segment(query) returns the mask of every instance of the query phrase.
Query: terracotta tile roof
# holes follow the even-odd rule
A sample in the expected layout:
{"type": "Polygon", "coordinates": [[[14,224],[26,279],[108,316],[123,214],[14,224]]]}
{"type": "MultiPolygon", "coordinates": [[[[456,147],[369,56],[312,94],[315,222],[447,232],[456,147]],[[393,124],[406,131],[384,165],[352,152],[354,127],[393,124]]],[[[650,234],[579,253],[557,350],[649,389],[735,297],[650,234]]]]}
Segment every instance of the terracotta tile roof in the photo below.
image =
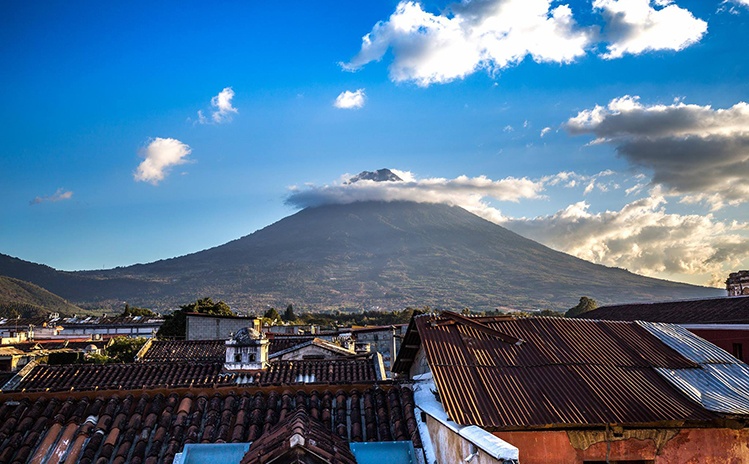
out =
{"type": "Polygon", "coordinates": [[[731,297],[666,302],[614,305],[601,307],[577,316],[578,318],[589,319],[632,321],[638,320],[652,322],[683,324],[749,324],[749,296],[735,296],[731,297]]]}
{"type": "Polygon", "coordinates": [[[140,361],[142,362],[180,362],[185,361],[223,363],[225,360],[226,349],[224,340],[192,340],[159,341],[153,340],[140,361]]]}
{"type": "Polygon", "coordinates": [[[15,347],[23,351],[28,352],[43,350],[58,350],[67,349],[71,350],[82,351],[92,344],[102,350],[110,339],[98,340],[81,340],[75,339],[71,340],[65,339],[55,339],[53,340],[38,340],[11,344],[15,347]]]}
{"type": "Polygon", "coordinates": [[[224,363],[211,363],[182,361],[178,362],[155,362],[99,365],[95,364],[43,365],[30,366],[28,371],[10,391],[22,391],[29,392],[52,391],[127,390],[149,388],[205,387],[250,384],[262,386],[276,386],[302,384],[339,385],[371,384],[382,380],[375,369],[375,356],[371,355],[366,357],[357,357],[322,360],[274,361],[264,370],[245,372],[224,371],[224,363]]]}
{"type": "Polygon", "coordinates": [[[372,388],[361,391],[280,391],[261,392],[255,389],[241,389],[234,392],[209,395],[116,394],[67,399],[64,395],[15,401],[1,400],[0,407],[0,463],[43,462],[137,464],[171,463],[186,443],[215,443],[256,441],[272,430],[274,426],[300,409],[323,425],[326,430],[348,441],[383,441],[412,439],[416,447],[421,446],[414,416],[413,393],[406,387],[390,387],[386,389],[372,388]]]}
{"type": "Polygon", "coordinates": [[[275,425],[269,432],[253,442],[240,464],[262,464],[281,459],[285,462],[310,462],[302,457],[310,454],[317,458],[322,458],[321,462],[332,464],[356,464],[356,460],[348,445],[346,440],[338,436],[331,430],[325,427],[321,421],[310,416],[304,408],[298,408],[283,421],[275,425]]]}
{"type": "MultiPolygon", "coordinates": [[[[225,340],[186,340],[158,341],[154,340],[141,359],[142,362],[177,362],[184,361],[207,362],[225,362],[225,340]]],[[[315,339],[315,335],[303,336],[297,335],[287,336],[269,335],[269,354],[274,354],[291,349],[301,344],[309,343],[315,339]]]]}
{"type": "Polygon", "coordinates": [[[77,364],[53,366],[49,365],[37,365],[23,378],[13,390],[30,392],[43,391],[130,390],[143,388],[166,387],[176,388],[195,386],[232,385],[232,378],[221,375],[223,364],[215,363],[185,363],[139,363],[98,365],[94,364],[77,364]]]}
{"type": "Polygon", "coordinates": [[[649,423],[668,421],[710,421],[717,418],[682,395],[656,372],[655,368],[687,369],[699,367],[667,346],[639,325],[629,323],[556,318],[470,318],[488,330],[463,322],[459,315],[446,314],[440,317],[429,315],[415,317],[406,335],[394,368],[396,372],[408,372],[418,346],[423,348],[432,371],[444,409],[454,422],[498,429],[514,429],[555,426],[649,423]]]}
{"type": "Polygon", "coordinates": [[[272,361],[267,369],[252,374],[253,382],[260,385],[286,385],[298,383],[323,384],[363,384],[376,382],[379,380],[375,371],[374,360],[372,356],[361,358],[342,358],[323,360],[272,361]]]}

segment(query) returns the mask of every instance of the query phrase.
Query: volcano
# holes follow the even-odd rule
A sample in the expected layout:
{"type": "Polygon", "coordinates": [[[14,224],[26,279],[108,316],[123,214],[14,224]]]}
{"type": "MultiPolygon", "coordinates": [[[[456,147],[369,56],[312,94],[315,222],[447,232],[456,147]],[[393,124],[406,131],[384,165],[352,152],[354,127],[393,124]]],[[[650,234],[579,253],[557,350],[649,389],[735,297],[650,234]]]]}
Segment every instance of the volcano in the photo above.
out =
{"type": "Polygon", "coordinates": [[[621,269],[594,264],[554,250],[512,232],[454,205],[397,202],[364,202],[308,208],[246,236],[217,247],[175,258],[101,271],[63,272],[0,254],[0,274],[33,282],[83,307],[120,307],[123,302],[158,309],[173,308],[205,296],[224,300],[237,310],[256,310],[269,306],[282,307],[290,303],[302,310],[388,310],[428,306],[435,309],[507,310],[567,309],[575,305],[581,296],[588,296],[604,304],[722,296],[725,291],[640,276],[621,269]]]}

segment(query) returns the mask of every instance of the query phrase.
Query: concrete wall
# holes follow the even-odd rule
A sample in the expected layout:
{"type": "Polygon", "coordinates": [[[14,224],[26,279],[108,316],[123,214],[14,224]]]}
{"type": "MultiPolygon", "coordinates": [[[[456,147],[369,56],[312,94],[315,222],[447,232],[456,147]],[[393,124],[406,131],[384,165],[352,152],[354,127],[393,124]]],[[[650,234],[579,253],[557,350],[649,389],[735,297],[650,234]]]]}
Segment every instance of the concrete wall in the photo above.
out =
{"type": "MultiPolygon", "coordinates": [[[[471,464],[501,464],[502,462],[489,455],[482,450],[477,448],[468,441],[453,431],[446,427],[440,422],[428,415],[426,423],[431,437],[436,459],[438,464],[446,464],[463,463],[465,458],[474,452],[479,452],[476,456],[468,462],[471,464]]],[[[522,454],[520,464],[526,464],[522,459],[522,454]]]]}
{"type": "Polygon", "coordinates": [[[238,332],[241,328],[252,327],[255,320],[257,319],[249,317],[222,317],[200,316],[187,315],[186,332],[186,340],[209,340],[228,339],[231,334],[238,332]]]}
{"type": "Polygon", "coordinates": [[[625,430],[618,437],[609,432],[607,443],[605,431],[570,431],[494,432],[496,436],[519,448],[520,464],[582,464],[588,462],[606,462],[607,456],[610,462],[623,461],[642,461],[657,464],[729,464],[749,463],[749,429],[705,428],[701,429],[651,429],[625,430]]]}

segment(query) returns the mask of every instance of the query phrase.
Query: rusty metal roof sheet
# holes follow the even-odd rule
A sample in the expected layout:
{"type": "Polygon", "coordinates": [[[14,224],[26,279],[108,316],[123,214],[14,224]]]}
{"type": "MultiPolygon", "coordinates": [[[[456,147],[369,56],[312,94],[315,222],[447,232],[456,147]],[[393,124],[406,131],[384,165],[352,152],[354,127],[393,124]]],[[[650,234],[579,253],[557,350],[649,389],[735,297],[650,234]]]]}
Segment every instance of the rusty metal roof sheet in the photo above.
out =
{"type": "MultiPolygon", "coordinates": [[[[473,318],[478,322],[506,336],[505,340],[461,322],[444,323],[446,316],[421,315],[414,318],[414,326],[427,357],[444,407],[451,419],[460,424],[472,424],[490,428],[512,428],[620,424],[645,424],[669,421],[708,421],[717,417],[682,395],[653,368],[674,369],[699,369],[699,365],[671,349],[640,325],[630,323],[552,318],[473,318]],[[520,344],[508,343],[514,339],[523,340],[520,344]]],[[[396,364],[400,372],[406,372],[410,366],[405,351],[396,364]]],[[[415,336],[411,333],[404,338],[404,345],[415,341],[415,336]]]]}

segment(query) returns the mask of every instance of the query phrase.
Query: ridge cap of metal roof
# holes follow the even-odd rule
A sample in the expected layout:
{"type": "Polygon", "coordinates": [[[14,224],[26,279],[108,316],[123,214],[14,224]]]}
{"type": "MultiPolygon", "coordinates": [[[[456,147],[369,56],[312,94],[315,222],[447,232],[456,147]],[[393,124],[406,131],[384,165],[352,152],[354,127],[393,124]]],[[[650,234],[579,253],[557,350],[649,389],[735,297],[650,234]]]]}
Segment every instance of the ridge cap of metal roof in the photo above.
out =
{"type": "MultiPolygon", "coordinates": [[[[498,331],[482,323],[470,318],[451,311],[443,311],[439,317],[446,317],[457,323],[463,323],[494,337],[504,342],[518,346],[519,346],[526,342],[522,339],[511,336],[498,331]]],[[[433,327],[437,324],[436,320],[429,323],[433,327]]]]}

